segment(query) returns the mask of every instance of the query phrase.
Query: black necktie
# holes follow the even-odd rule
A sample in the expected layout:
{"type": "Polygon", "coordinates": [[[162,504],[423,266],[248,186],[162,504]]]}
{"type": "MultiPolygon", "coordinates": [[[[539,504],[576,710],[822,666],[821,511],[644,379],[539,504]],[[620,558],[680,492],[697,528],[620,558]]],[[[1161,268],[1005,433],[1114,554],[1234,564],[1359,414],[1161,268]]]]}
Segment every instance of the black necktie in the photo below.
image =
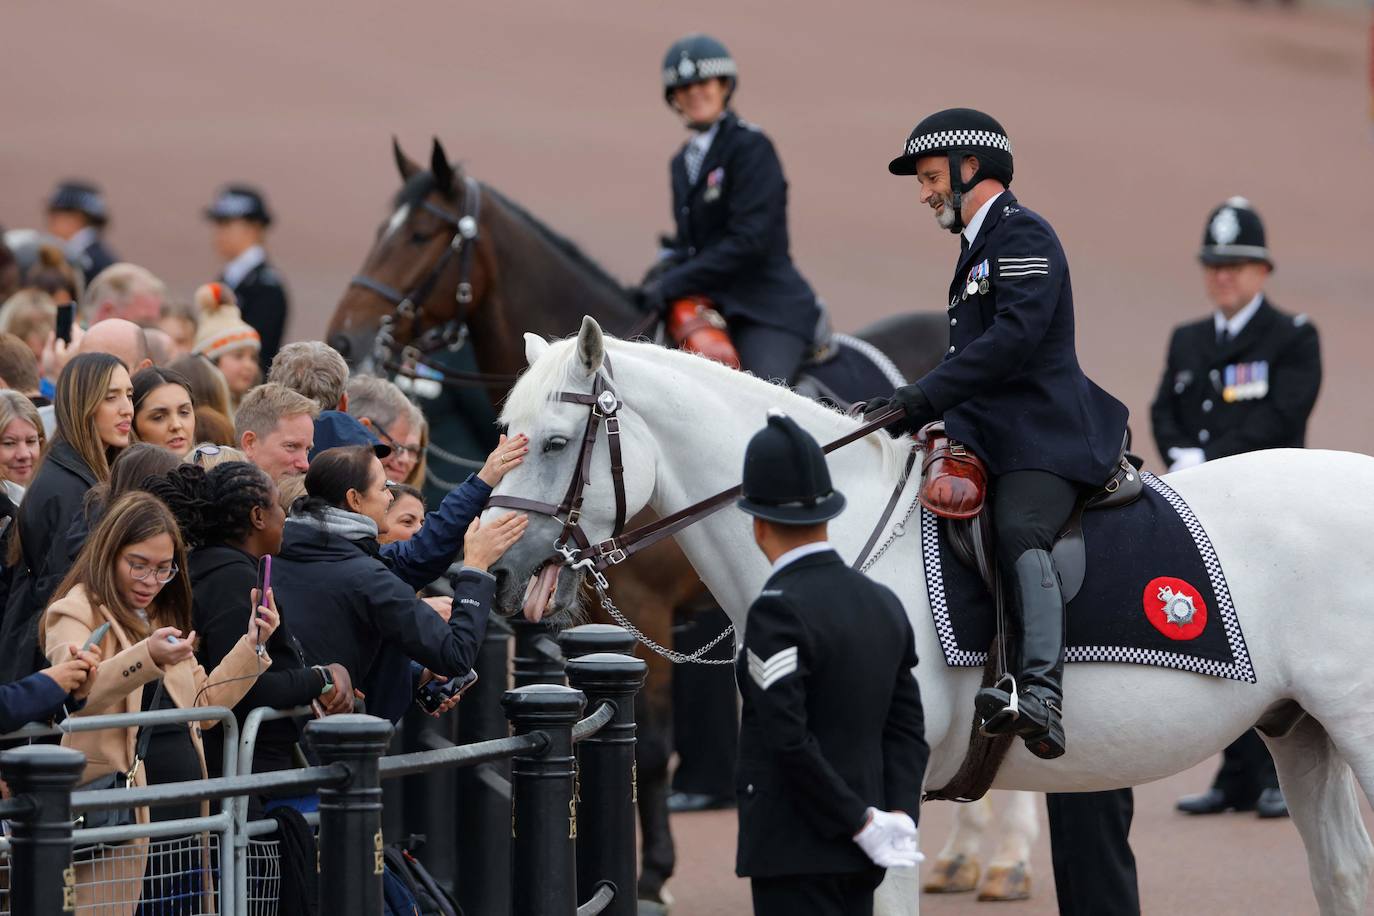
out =
{"type": "Polygon", "coordinates": [[[1219,346],[1223,347],[1229,344],[1235,337],[1228,326],[1224,326],[1217,335],[1217,341],[1219,346]]]}
{"type": "Polygon", "coordinates": [[[970,247],[970,242],[966,235],[960,232],[961,255],[966,254],[970,247]]]}

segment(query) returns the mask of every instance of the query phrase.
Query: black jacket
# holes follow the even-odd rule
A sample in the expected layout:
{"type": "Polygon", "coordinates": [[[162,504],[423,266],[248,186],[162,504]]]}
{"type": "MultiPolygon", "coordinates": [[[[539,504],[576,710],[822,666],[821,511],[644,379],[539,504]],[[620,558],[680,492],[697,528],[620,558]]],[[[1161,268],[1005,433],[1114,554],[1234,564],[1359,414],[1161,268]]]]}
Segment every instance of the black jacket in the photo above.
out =
{"type": "Polygon", "coordinates": [[[0,682],[17,680],[48,665],[36,641],[39,619],[52,594],[70,568],[68,533],[74,518],[82,513],[84,496],[97,482],[95,475],[70,444],[58,439],[53,442],[19,508],[17,530],[21,540],[22,556],[14,574],[0,632],[0,682]]]}
{"type": "Polygon", "coordinates": [[[288,314],[287,293],[279,275],[269,263],[264,262],[247,273],[234,289],[244,321],[258,331],[261,338],[261,348],[260,362],[265,375],[281,345],[288,314]]]}
{"type": "MultiPolygon", "coordinates": [[[[193,593],[193,625],[200,638],[196,658],[207,671],[212,671],[246,633],[252,608],[251,591],[257,584],[257,561],[245,551],[222,543],[198,548],[189,555],[189,571],[193,593]]],[[[274,588],[282,621],[266,644],[272,666],[262,673],[234,710],[241,726],[251,710],[263,706],[281,709],[305,705],[319,696],[324,682],[321,675],[305,664],[304,652],[290,630],[289,613],[280,598],[280,589],[274,588]]],[[[266,723],[260,728],[254,761],[254,773],[293,768],[292,749],[299,739],[299,723],[293,720],[279,720],[266,723]]],[[[203,734],[207,767],[213,777],[222,761],[222,738],[220,729],[210,729],[203,734]]]]}
{"type": "Polygon", "coordinates": [[[104,243],[102,239],[97,237],[76,257],[76,264],[81,267],[87,286],[101,271],[117,262],[118,258],[104,243]]]}
{"type": "Polygon", "coordinates": [[[1260,449],[1304,446],[1307,423],[1320,389],[1322,371],[1318,332],[1305,316],[1292,316],[1272,306],[1266,299],[1234,340],[1219,345],[1213,317],[1176,327],[1171,337],[1165,371],[1150,412],[1156,444],[1167,465],[1169,448],[1202,448],[1207,460],[1260,449]]]}
{"type": "Polygon", "coordinates": [[[495,579],[486,573],[465,569],[456,581],[452,615],[448,623],[417,597],[414,589],[395,576],[377,554],[375,541],[353,541],[294,520],[289,521],[280,555],[273,561],[273,587],[279,605],[290,608],[292,627],[305,652],[308,664],[341,663],[349,672],[355,686],[364,692],[367,712],[397,721],[413,701],[413,679],[407,658],[448,678],[468,673],[484,635],[495,592],[495,579]]]}
{"type": "Polygon", "coordinates": [[[943,414],[949,435],[974,449],[995,476],[1018,470],[1044,470],[1078,483],[1099,487],[1109,478],[1123,445],[1128,413],[1126,407],[1086,377],[1076,357],[1072,290],[1066,256],[1052,227],[1039,215],[1020,206],[1011,192],[1003,192],[994,202],[969,249],[960,256],[949,290],[950,346],[943,362],[916,383],[937,411],[943,414]],[[978,286],[969,294],[969,284],[986,280],[986,293],[978,286]]]}
{"type": "Polygon", "coordinates": [[[773,144],[758,128],[726,112],[694,182],[689,183],[685,161],[686,146],[672,159],[670,167],[676,228],[675,255],[679,263],[660,274],[658,283],[666,301],[692,294],[710,297],[726,319],[745,320],[786,330],[810,342],[820,313],[813,290],[791,262],[787,221],[787,184],[773,144]]]}
{"type": "Polygon", "coordinates": [[[875,867],[851,837],[861,829],[867,807],[904,811],[917,820],[927,756],[921,698],[913,674],[916,658],[913,632],[899,599],[890,591],[847,566],[833,550],[800,557],[772,576],[749,611],[743,650],[735,666],[743,701],[737,780],[739,800],[738,875],[753,877],[864,872],[875,867]]]}

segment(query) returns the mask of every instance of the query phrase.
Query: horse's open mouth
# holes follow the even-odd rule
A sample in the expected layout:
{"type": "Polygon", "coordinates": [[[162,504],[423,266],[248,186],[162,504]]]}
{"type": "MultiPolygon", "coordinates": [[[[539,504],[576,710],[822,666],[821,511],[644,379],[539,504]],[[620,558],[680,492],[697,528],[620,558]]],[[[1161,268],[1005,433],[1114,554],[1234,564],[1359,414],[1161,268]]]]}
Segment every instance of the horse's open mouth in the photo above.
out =
{"type": "Polygon", "coordinates": [[[537,623],[553,608],[558,582],[563,566],[560,561],[548,561],[532,575],[527,585],[522,611],[524,616],[528,621],[537,623]]]}

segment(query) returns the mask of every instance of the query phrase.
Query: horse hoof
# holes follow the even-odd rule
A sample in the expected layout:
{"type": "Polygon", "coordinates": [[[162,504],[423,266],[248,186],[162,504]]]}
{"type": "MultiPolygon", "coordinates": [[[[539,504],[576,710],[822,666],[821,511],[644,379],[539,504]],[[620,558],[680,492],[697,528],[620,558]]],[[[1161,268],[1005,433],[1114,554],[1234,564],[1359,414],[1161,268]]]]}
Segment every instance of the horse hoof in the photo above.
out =
{"type": "Polygon", "coordinates": [[[1022,862],[1008,866],[990,866],[985,880],[979,891],[977,899],[981,902],[994,901],[1013,901],[1026,900],[1031,897],[1031,880],[1028,866],[1022,862]]]}
{"type": "Polygon", "coordinates": [[[981,869],[976,858],[960,854],[951,859],[945,858],[937,859],[931,869],[932,873],[923,885],[924,892],[937,894],[970,892],[977,888],[981,869]]]}

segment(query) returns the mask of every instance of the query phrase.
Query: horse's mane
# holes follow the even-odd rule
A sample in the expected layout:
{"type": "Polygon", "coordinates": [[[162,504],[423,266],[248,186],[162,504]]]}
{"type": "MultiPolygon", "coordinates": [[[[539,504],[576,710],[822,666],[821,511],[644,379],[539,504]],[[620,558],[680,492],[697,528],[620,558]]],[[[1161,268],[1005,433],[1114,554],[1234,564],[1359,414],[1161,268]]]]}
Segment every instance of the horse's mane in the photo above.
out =
{"type": "Polygon", "coordinates": [[[490,185],[483,185],[487,192],[532,229],[548,244],[567,258],[570,262],[595,280],[611,288],[621,300],[627,298],[624,285],[589,256],[574,242],[554,230],[524,207],[490,185]]]}

